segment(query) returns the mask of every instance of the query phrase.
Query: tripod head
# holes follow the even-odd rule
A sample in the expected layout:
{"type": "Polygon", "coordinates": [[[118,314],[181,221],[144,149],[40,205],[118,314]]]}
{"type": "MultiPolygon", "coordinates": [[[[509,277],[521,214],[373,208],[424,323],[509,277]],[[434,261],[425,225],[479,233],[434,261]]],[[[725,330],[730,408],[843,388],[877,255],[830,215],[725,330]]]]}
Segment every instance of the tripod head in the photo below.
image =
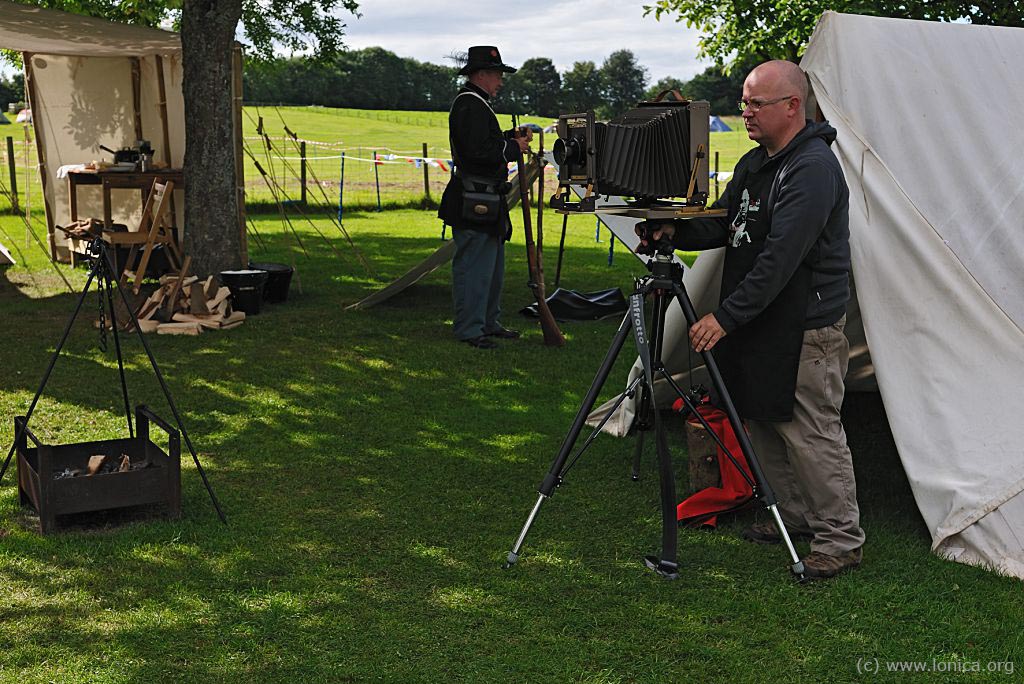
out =
{"type": "Polygon", "coordinates": [[[638,223],[635,227],[635,231],[641,241],[636,250],[637,254],[654,256],[661,255],[671,258],[675,248],[670,236],[665,229],[667,224],[646,220],[638,223]]]}
{"type": "Polygon", "coordinates": [[[92,259],[98,258],[102,255],[104,244],[102,239],[96,238],[88,242],[86,256],[92,259]]]}

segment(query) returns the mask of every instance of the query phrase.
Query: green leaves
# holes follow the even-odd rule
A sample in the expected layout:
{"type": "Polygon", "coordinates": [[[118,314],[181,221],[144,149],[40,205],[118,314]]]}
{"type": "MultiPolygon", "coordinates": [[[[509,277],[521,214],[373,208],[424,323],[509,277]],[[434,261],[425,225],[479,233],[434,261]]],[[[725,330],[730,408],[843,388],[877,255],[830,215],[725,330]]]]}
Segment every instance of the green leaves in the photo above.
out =
{"type": "Polygon", "coordinates": [[[698,43],[699,55],[726,65],[727,71],[742,61],[778,59],[798,61],[820,17],[826,10],[856,14],[939,21],[967,19],[973,23],[1024,26],[1024,12],[1017,2],[1001,3],[974,3],[955,0],[918,0],[909,2],[898,0],[658,0],[652,5],[644,5],[645,15],[652,15],[658,20],[671,18],[703,33],[698,43]]]}
{"type": "Polygon", "coordinates": [[[249,42],[249,55],[262,59],[273,59],[275,49],[284,48],[292,52],[311,53],[318,57],[329,57],[339,52],[344,47],[342,39],[346,25],[340,17],[342,10],[358,18],[358,3],[354,0],[301,0],[297,2],[285,0],[242,0],[242,21],[245,37],[249,42]]]}

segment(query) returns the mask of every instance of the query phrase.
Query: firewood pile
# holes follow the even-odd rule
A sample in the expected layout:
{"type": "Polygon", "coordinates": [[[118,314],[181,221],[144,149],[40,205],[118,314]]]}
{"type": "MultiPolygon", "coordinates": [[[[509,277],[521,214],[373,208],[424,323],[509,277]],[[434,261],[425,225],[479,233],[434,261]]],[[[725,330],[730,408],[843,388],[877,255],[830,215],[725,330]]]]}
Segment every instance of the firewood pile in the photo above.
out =
{"type": "Polygon", "coordinates": [[[161,276],[159,287],[147,298],[139,304],[136,313],[141,331],[145,333],[154,332],[161,334],[198,335],[205,330],[220,330],[238,327],[245,319],[245,312],[232,310],[230,288],[220,286],[212,275],[204,281],[195,276],[182,277],[188,270],[184,269],[181,274],[161,276]]]}

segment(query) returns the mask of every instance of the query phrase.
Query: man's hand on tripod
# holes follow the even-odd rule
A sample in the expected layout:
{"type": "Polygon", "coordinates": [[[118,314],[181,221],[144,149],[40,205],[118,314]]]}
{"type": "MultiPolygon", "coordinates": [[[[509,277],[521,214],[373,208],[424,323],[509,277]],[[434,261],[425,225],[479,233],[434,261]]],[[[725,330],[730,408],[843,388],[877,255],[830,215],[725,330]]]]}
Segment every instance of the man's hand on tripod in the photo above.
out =
{"type": "Polygon", "coordinates": [[[689,336],[692,348],[697,352],[709,351],[714,347],[717,342],[727,334],[716,319],[713,314],[707,314],[693,325],[689,331],[689,336]]]}
{"type": "Polygon", "coordinates": [[[637,222],[634,229],[636,234],[640,239],[640,245],[646,248],[651,244],[656,243],[664,237],[668,239],[672,238],[674,234],[674,224],[670,222],[645,221],[637,222]]]}
{"type": "Polygon", "coordinates": [[[636,250],[636,254],[651,255],[657,254],[670,255],[674,249],[671,238],[674,234],[674,225],[670,222],[644,221],[636,224],[634,228],[636,234],[641,240],[636,250]]]}

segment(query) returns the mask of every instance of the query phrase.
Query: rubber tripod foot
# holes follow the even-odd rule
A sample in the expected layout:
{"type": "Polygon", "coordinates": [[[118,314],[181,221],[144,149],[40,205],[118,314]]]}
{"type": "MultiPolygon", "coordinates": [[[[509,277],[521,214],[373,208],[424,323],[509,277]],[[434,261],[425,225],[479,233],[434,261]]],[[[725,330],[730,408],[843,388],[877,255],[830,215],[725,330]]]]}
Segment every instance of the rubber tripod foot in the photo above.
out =
{"type": "Polygon", "coordinates": [[[645,556],[644,560],[645,566],[664,578],[673,580],[678,579],[679,575],[678,570],[678,566],[676,563],[663,560],[653,556],[645,556]]]}

